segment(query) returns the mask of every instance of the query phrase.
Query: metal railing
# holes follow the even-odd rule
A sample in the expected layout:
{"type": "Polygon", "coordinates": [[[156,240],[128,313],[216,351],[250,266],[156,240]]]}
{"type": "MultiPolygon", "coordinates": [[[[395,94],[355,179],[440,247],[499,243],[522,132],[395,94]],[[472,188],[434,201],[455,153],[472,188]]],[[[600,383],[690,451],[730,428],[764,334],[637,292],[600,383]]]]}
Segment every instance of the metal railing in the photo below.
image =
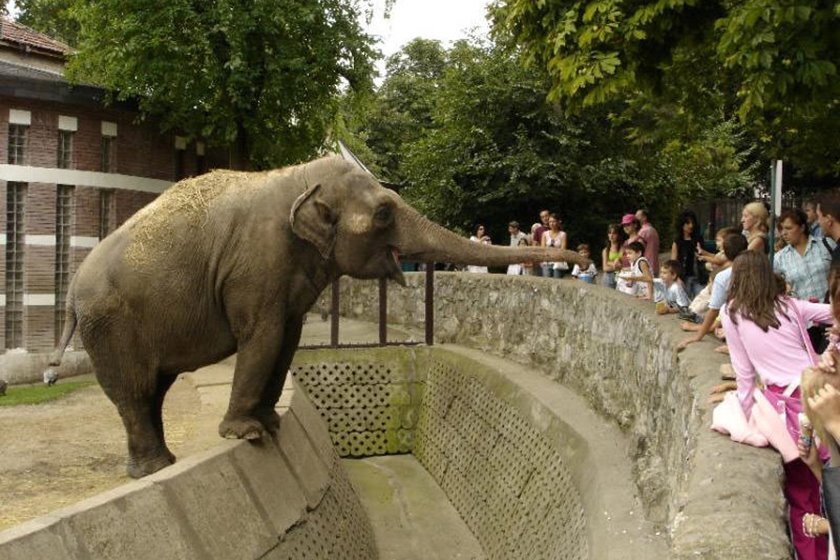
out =
{"type": "MultiPolygon", "coordinates": [[[[358,348],[392,346],[408,346],[421,344],[421,342],[413,341],[389,341],[387,333],[387,279],[378,279],[378,301],[379,305],[378,314],[378,342],[340,343],[340,285],[338,279],[333,282],[331,290],[330,325],[330,342],[325,344],[315,344],[299,345],[303,349],[332,348],[358,348]]],[[[424,343],[429,346],[433,345],[434,323],[434,263],[426,263],[424,292],[425,302],[425,338],[424,343]]]]}

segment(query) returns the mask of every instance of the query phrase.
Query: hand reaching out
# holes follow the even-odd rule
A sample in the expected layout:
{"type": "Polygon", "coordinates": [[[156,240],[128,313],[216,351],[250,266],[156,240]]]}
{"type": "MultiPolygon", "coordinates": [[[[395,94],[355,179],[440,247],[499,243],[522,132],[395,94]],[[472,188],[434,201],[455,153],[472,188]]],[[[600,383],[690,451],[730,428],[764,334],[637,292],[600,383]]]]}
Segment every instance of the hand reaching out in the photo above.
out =
{"type": "Polygon", "coordinates": [[[808,398],[808,404],[812,412],[820,421],[829,435],[836,439],[840,439],[840,392],[831,385],[827,383],[813,396],[808,398]]]}

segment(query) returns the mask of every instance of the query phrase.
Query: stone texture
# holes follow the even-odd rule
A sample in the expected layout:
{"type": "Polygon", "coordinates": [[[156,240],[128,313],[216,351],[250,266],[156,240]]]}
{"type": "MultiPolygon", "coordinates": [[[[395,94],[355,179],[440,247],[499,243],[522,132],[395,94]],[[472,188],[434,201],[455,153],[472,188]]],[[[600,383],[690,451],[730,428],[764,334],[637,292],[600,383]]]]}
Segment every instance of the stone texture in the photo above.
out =
{"type": "MultiPolygon", "coordinates": [[[[647,516],[670,529],[673,557],[733,558],[733,551],[760,551],[765,558],[789,558],[790,553],[783,527],[784,506],[781,497],[781,473],[778,454],[733,443],[709,430],[712,407],[706,404],[709,389],[719,381],[718,367],[724,358],[711,352],[712,343],[694,344],[678,356],[674,347],[684,336],[673,317],[657,317],[651,306],[597,286],[572,281],[457,273],[435,273],[435,341],[455,343],[518,362],[583,395],[594,410],[617,424],[634,442],[630,454],[636,464],[636,482],[647,516]],[[720,523],[720,511],[729,511],[730,523],[720,523]],[[763,530],[755,531],[755,519],[761,519],[763,530]]],[[[388,290],[388,321],[422,331],[425,313],[423,273],[407,273],[408,288],[388,290]]],[[[377,283],[342,278],[340,307],[341,315],[375,322],[377,311],[377,283]]],[[[452,402],[440,396],[426,400],[431,409],[448,409],[452,402]]],[[[429,470],[447,470],[439,457],[429,470]]],[[[425,421],[421,411],[419,427],[425,421]]]]}

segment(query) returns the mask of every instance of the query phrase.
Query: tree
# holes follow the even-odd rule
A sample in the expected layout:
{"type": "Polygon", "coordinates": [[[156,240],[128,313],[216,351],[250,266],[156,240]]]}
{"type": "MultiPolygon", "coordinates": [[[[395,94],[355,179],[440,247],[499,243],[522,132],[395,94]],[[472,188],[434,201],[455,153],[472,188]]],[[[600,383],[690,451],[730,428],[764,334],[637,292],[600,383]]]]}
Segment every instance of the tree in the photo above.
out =
{"type": "Polygon", "coordinates": [[[364,115],[355,119],[356,125],[348,131],[360,136],[375,156],[373,164],[381,171],[383,178],[398,184],[404,182],[406,177],[403,167],[409,145],[419,140],[434,124],[432,116],[435,93],[447,62],[447,54],[439,41],[417,38],[410,42],[386,61],[386,77],[376,94],[355,108],[364,115]]]}
{"type": "MultiPolygon", "coordinates": [[[[765,157],[792,157],[802,166],[818,172],[837,172],[840,153],[836,148],[827,152],[820,143],[825,139],[825,123],[837,124],[836,108],[840,100],[836,63],[840,54],[840,10],[831,2],[800,0],[794,3],[781,0],[638,0],[631,2],[608,0],[533,2],[529,0],[497,0],[492,10],[495,33],[521,46],[529,62],[547,70],[553,83],[548,97],[573,110],[609,101],[632,102],[641,97],[655,103],[672,101],[668,96],[676,90],[691,94],[710,88],[726,98],[711,110],[725,109],[716,121],[725,122],[736,116],[762,144],[765,157]],[[825,157],[814,158],[815,148],[825,157]]],[[[710,108],[691,102],[680,108],[701,113],[710,108]]]]}
{"type": "Polygon", "coordinates": [[[526,230],[540,207],[548,207],[561,214],[572,235],[600,243],[600,233],[609,219],[617,215],[638,195],[635,163],[624,152],[624,142],[607,120],[607,111],[591,112],[584,116],[568,117],[544,101],[549,83],[543,73],[522,67],[515,51],[484,43],[461,41],[448,52],[448,62],[440,79],[431,91],[431,123],[421,138],[409,144],[404,168],[408,183],[403,195],[432,218],[463,231],[471,230],[477,222],[483,222],[491,231],[496,242],[503,242],[508,220],[519,219],[526,230]]]}
{"type": "Polygon", "coordinates": [[[69,0],[72,17],[79,23],[78,50],[68,65],[68,77],[76,81],[100,84],[112,91],[116,99],[137,99],[143,114],[157,117],[165,129],[174,129],[217,145],[235,146],[235,160],[258,169],[310,158],[323,144],[337,112],[337,98],[342,86],[354,91],[372,87],[373,40],[360,29],[360,3],[355,0],[252,0],[162,1],[134,0],[105,0],[98,2],[69,0]]]}
{"type": "Polygon", "coordinates": [[[79,24],[70,11],[72,0],[14,0],[18,10],[17,21],[49,36],[62,41],[71,46],[75,46],[78,42],[79,24]]]}

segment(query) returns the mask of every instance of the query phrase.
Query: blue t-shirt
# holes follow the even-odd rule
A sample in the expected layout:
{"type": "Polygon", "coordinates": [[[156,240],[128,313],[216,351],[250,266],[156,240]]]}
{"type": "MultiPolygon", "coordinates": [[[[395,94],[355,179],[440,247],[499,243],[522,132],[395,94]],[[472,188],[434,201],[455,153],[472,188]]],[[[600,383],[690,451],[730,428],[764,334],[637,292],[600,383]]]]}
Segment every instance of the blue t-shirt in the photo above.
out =
{"type": "Polygon", "coordinates": [[[731,274],[732,272],[731,267],[721,271],[715,276],[712,288],[709,304],[710,309],[720,310],[723,307],[727,300],[728,291],[731,280],[731,274]]]}

